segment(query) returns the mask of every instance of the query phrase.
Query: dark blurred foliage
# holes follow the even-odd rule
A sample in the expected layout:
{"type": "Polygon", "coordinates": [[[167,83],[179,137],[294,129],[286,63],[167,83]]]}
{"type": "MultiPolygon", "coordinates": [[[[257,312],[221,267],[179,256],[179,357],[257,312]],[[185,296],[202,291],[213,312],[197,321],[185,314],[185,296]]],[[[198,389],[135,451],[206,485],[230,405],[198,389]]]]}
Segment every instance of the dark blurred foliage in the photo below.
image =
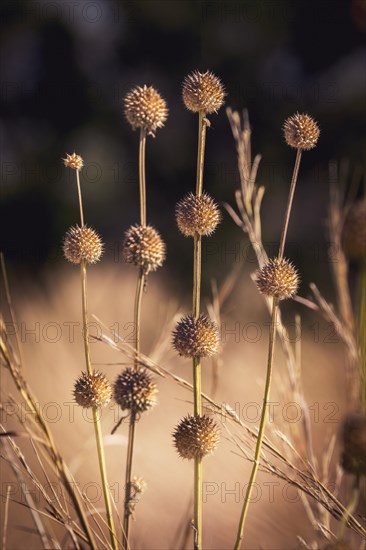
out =
{"type": "MultiPolygon", "coordinates": [[[[169,103],[170,115],[166,125],[147,145],[148,218],[166,238],[169,254],[166,269],[178,277],[191,271],[192,243],[178,234],[174,218],[174,205],[180,197],[195,186],[197,117],[185,110],[181,100],[181,82],[186,73],[196,68],[209,69],[220,76],[227,89],[227,104],[237,109],[248,108],[253,130],[253,152],[264,155],[258,181],[267,187],[263,208],[263,239],[273,245],[278,239],[295,153],[284,144],[281,129],[284,119],[296,111],[308,111],[319,122],[322,132],[318,147],[304,156],[290,229],[288,252],[300,267],[307,282],[316,262],[319,268],[317,276],[328,276],[325,229],[328,194],[328,160],[347,158],[351,169],[361,174],[365,144],[365,52],[366,10],[364,0],[315,1],[275,0],[232,1],[78,0],[1,0],[1,82],[2,140],[1,247],[10,263],[36,272],[61,261],[60,242],[68,226],[78,220],[75,174],[63,167],[61,157],[76,150],[87,163],[82,175],[86,220],[102,234],[109,258],[117,259],[123,230],[138,219],[138,132],[132,132],[122,115],[122,98],[134,84],[154,84],[169,103]]],[[[234,192],[238,185],[235,150],[225,112],[224,108],[212,117],[207,142],[205,188],[219,200],[234,204],[234,192]]],[[[204,255],[206,277],[222,277],[234,261],[241,261],[246,256],[245,237],[224,212],[224,222],[212,240],[205,242],[204,255]]]]}

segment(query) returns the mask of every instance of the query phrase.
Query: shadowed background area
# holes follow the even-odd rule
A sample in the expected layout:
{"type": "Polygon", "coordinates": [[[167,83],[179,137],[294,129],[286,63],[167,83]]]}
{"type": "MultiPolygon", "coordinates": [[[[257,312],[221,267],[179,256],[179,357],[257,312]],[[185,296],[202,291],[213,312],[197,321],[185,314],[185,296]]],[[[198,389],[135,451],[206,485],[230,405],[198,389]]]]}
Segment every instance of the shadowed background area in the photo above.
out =
{"type": "MultiPolygon", "coordinates": [[[[65,168],[61,159],[75,150],[86,162],[81,175],[86,221],[100,232],[106,247],[102,262],[89,270],[90,310],[126,339],[133,314],[136,271],[122,262],[120,248],[124,231],[138,219],[138,132],[133,132],[123,116],[122,99],[134,85],[154,85],[167,101],[170,113],[166,124],[147,144],[147,217],[166,240],[168,253],[164,268],[151,275],[143,307],[143,352],[150,352],[172,372],[190,380],[190,366],[170,350],[170,321],[177,313],[190,311],[192,279],[192,243],[177,232],[174,213],[176,202],[195,186],[197,119],[184,108],[181,98],[181,81],[191,69],[211,70],[220,77],[227,91],[226,104],[238,110],[248,108],[253,132],[252,151],[263,156],[256,183],[267,187],[262,209],[263,240],[270,253],[277,248],[295,153],[284,142],[281,128],[285,118],[297,111],[310,113],[319,123],[322,132],[317,149],[304,153],[289,231],[287,251],[300,270],[303,296],[313,280],[332,299],[326,230],[329,159],[347,159],[355,185],[361,180],[365,145],[365,55],[366,9],[363,0],[315,1],[269,0],[244,1],[104,0],[3,0],[1,4],[1,158],[0,249],[5,253],[30,384],[47,413],[60,448],[83,487],[96,477],[91,427],[72,406],[72,385],[84,364],[80,327],[80,285],[78,269],[63,261],[61,241],[68,227],[78,221],[75,173],[65,168]]],[[[223,356],[216,399],[238,406],[239,416],[253,427],[257,426],[267,354],[268,313],[249,276],[258,265],[246,238],[223,209],[223,220],[215,235],[203,243],[203,308],[211,294],[211,279],[220,282],[240,264],[242,272],[222,313],[223,356]]],[[[180,548],[189,516],[192,475],[190,464],[181,462],[172,446],[171,433],[177,421],[191,409],[191,395],[170,381],[159,381],[159,406],[140,422],[135,470],[147,480],[148,490],[137,508],[133,537],[135,548],[180,548]]],[[[344,408],[344,351],[326,323],[302,307],[304,333],[302,355],[305,391],[313,408],[314,447],[322,453],[338,430],[344,408]]],[[[206,460],[205,544],[212,549],[232,548],[240,510],[239,498],[250,470],[222,427],[222,444],[216,456],[206,460]]],[[[299,536],[312,541],[314,531],[297,496],[268,476],[259,478],[260,497],[250,513],[247,548],[293,549],[299,536]]],[[[219,201],[234,204],[234,192],[239,186],[235,147],[224,108],[210,117],[203,187],[219,201]]],[[[107,453],[111,480],[123,480],[127,426],[123,424],[114,440],[108,439],[107,453]]],[[[20,548],[27,536],[27,547],[37,549],[37,539],[18,526],[33,528],[28,511],[18,515],[12,509],[9,548],[20,548]]],[[[122,366],[105,364],[127,360],[98,342],[92,346],[93,360],[113,381],[122,366]]],[[[117,412],[112,408],[103,417],[103,431],[107,435],[114,426],[117,412]]],[[[202,385],[209,394],[212,388],[212,366],[207,362],[202,385]]],[[[285,358],[277,352],[277,383],[286,375],[285,358]]],[[[284,304],[284,320],[292,323],[299,305],[284,304]]],[[[274,389],[273,401],[287,403],[280,382],[274,389]]],[[[296,424],[282,406],[279,423],[296,424]]],[[[90,487],[94,505],[102,506],[101,495],[90,487]]],[[[15,389],[8,380],[3,385],[4,396],[15,389]]],[[[122,489],[116,498],[121,508],[122,489]]],[[[3,478],[11,475],[4,467],[3,478]]]]}
{"type": "MultiPolygon", "coordinates": [[[[266,185],[268,198],[263,205],[264,242],[277,242],[294,155],[284,143],[281,128],[285,118],[298,110],[311,113],[323,130],[318,148],[304,156],[291,225],[291,236],[298,258],[294,257],[305,276],[317,248],[322,246],[328,193],[327,165],[330,158],[347,158],[355,170],[361,166],[365,140],[362,130],[365,113],[365,49],[363,42],[366,26],[365,3],[359,0],[293,2],[289,0],[229,1],[90,1],[4,0],[1,5],[2,116],[2,155],[1,248],[10,262],[35,271],[61,263],[60,242],[66,228],[76,220],[74,174],[65,170],[60,159],[75,150],[84,157],[83,183],[87,221],[99,230],[107,245],[107,257],[114,258],[125,229],[138,218],[137,163],[138,133],[132,131],[122,115],[122,99],[133,85],[155,85],[168,102],[170,114],[165,128],[158,131],[156,139],[149,139],[147,150],[148,220],[159,228],[166,239],[169,253],[165,269],[180,278],[191,255],[190,245],[175,231],[174,204],[194,186],[197,117],[186,111],[181,100],[181,82],[188,71],[209,69],[221,77],[227,91],[226,104],[238,109],[248,108],[253,129],[253,152],[264,155],[257,182],[266,185]]],[[[212,116],[207,145],[205,187],[219,201],[233,202],[233,193],[238,185],[235,151],[224,108],[212,116]]],[[[231,259],[242,237],[225,214],[222,226],[210,242],[212,258],[218,277],[226,270],[222,257],[231,259]],[[223,249],[229,240],[232,249],[223,249]]]]}

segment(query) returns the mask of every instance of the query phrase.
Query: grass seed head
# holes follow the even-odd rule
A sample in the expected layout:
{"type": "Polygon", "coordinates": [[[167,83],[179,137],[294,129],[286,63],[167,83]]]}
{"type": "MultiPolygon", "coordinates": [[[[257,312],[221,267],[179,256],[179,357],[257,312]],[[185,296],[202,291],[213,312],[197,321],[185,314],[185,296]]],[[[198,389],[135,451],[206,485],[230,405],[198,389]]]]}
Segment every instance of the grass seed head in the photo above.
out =
{"type": "Polygon", "coordinates": [[[224,87],[219,78],[209,71],[202,73],[197,70],[195,70],[184,78],[182,94],[184,103],[187,109],[193,112],[203,111],[208,114],[210,113],[217,112],[224,102],[225,92],[224,87]]]}
{"type": "Polygon", "coordinates": [[[189,415],[183,418],[176,428],[173,434],[174,444],[179,455],[183,458],[190,460],[196,458],[202,458],[215,450],[219,441],[219,432],[218,427],[212,418],[206,415],[200,416],[193,416],[189,415]]]}
{"type": "Polygon", "coordinates": [[[196,319],[191,315],[186,316],[179,321],[173,333],[173,346],[180,355],[186,357],[209,357],[216,354],[219,349],[220,340],[218,327],[216,323],[209,320],[207,316],[202,314],[196,319]]]}
{"type": "Polygon", "coordinates": [[[112,395],[112,388],[105,376],[101,373],[95,370],[91,375],[85,372],[76,380],[74,387],[74,397],[78,405],[79,405],[85,408],[95,407],[100,408],[104,407],[110,402],[112,395]]]}
{"type": "Polygon", "coordinates": [[[267,263],[257,272],[256,279],[256,283],[259,290],[262,294],[280,299],[280,300],[293,297],[297,292],[299,284],[299,276],[297,270],[290,261],[284,258],[276,258],[274,259],[269,259],[267,263]]]}
{"type": "Polygon", "coordinates": [[[315,147],[317,143],[320,134],[320,130],[317,124],[312,117],[306,114],[301,114],[297,113],[286,120],[283,127],[285,140],[288,145],[296,149],[309,150],[315,147]]]}
{"type": "Polygon", "coordinates": [[[142,128],[146,130],[148,134],[154,134],[157,129],[163,127],[168,115],[168,110],[166,102],[154,87],[145,85],[142,87],[138,86],[132,89],[126,96],[124,100],[124,112],[127,120],[133,129],[142,128]]]}
{"type": "Polygon", "coordinates": [[[79,264],[83,260],[90,264],[98,262],[103,252],[103,244],[99,235],[95,230],[85,225],[81,227],[77,225],[68,230],[64,238],[63,245],[63,250],[65,258],[72,263],[79,264]]]}
{"type": "Polygon", "coordinates": [[[156,403],[157,387],[146,370],[142,368],[134,369],[127,367],[118,377],[114,384],[114,399],[123,410],[129,410],[135,414],[142,413],[151,409],[156,403]]]}
{"type": "Polygon", "coordinates": [[[366,475],[366,416],[359,414],[353,414],[346,417],[343,428],[343,451],[341,461],[343,469],[349,473],[356,475],[366,475]]]}
{"type": "Polygon", "coordinates": [[[354,260],[359,261],[365,260],[366,252],[366,199],[358,201],[350,208],[343,227],[342,234],[342,240],[344,249],[348,257],[354,260]]]}
{"type": "Polygon", "coordinates": [[[124,259],[127,263],[131,263],[142,268],[146,276],[150,271],[154,271],[162,266],[166,255],[166,246],[160,235],[156,229],[149,225],[145,226],[137,225],[133,225],[126,231],[122,248],[123,255],[124,259]]]}
{"type": "Polygon", "coordinates": [[[82,157],[78,155],[74,152],[74,153],[70,155],[68,153],[65,159],[61,159],[64,161],[64,165],[69,168],[79,171],[81,170],[84,165],[84,163],[82,157]]]}
{"type": "Polygon", "coordinates": [[[221,215],[218,207],[214,200],[208,194],[204,192],[200,197],[190,192],[177,204],[176,211],[176,219],[178,227],[182,234],[187,237],[192,237],[196,234],[204,236],[209,236],[214,232],[221,219],[221,215]]]}

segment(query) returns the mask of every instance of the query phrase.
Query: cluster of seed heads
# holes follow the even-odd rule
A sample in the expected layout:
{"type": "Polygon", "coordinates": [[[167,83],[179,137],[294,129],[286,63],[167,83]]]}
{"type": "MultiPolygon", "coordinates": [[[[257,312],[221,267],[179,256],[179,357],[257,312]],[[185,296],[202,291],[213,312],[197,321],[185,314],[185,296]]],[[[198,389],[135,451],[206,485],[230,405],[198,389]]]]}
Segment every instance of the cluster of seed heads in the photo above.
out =
{"type": "Polygon", "coordinates": [[[210,113],[217,112],[223,104],[225,95],[224,87],[219,78],[209,71],[202,73],[196,70],[185,77],[183,84],[182,96],[185,105],[187,109],[193,112],[198,112],[202,111],[209,114],[210,113]]]}
{"type": "Polygon", "coordinates": [[[98,262],[103,252],[103,244],[99,235],[95,230],[85,225],[81,227],[77,225],[68,230],[64,238],[63,245],[63,251],[67,260],[75,264],[79,264],[83,260],[90,264],[98,262]]]}
{"type": "Polygon", "coordinates": [[[112,389],[110,384],[102,372],[95,371],[91,374],[84,372],[81,375],[76,381],[74,387],[74,396],[76,403],[84,408],[96,407],[99,408],[105,407],[110,401],[112,397],[112,389]]]}
{"type": "Polygon", "coordinates": [[[208,454],[213,452],[216,448],[219,441],[219,432],[218,427],[212,418],[206,415],[200,416],[195,416],[189,415],[183,418],[176,428],[173,434],[174,443],[178,453],[182,458],[191,460],[196,458],[201,459],[208,454]]]}
{"type": "Polygon", "coordinates": [[[256,283],[259,290],[262,294],[282,300],[283,299],[290,298],[296,295],[299,284],[299,276],[297,270],[290,261],[284,258],[276,258],[274,259],[269,259],[267,263],[257,272],[256,279],[256,283]]]}
{"type": "Polygon", "coordinates": [[[129,410],[135,414],[142,413],[152,408],[156,403],[157,387],[146,370],[142,368],[135,369],[128,367],[119,375],[115,382],[113,387],[114,399],[120,406],[123,410],[129,410]]]}
{"type": "Polygon", "coordinates": [[[126,231],[122,247],[123,257],[127,263],[131,263],[143,269],[144,273],[147,274],[161,267],[165,259],[166,251],[165,244],[157,230],[151,226],[133,225],[126,231]]]}
{"type": "Polygon", "coordinates": [[[145,85],[142,87],[138,86],[131,90],[126,96],[124,100],[124,112],[127,120],[131,125],[133,129],[140,128],[144,129],[149,134],[154,134],[157,129],[163,127],[168,115],[168,110],[166,102],[154,87],[145,85]]]}
{"type": "Polygon", "coordinates": [[[193,358],[194,357],[210,357],[218,352],[220,343],[219,330],[217,324],[209,319],[203,313],[196,319],[193,315],[189,315],[181,319],[173,332],[173,345],[176,350],[181,356],[193,358]]]}
{"type": "Polygon", "coordinates": [[[297,113],[289,118],[285,121],[283,128],[285,140],[288,145],[296,149],[309,150],[315,147],[319,137],[320,133],[319,127],[312,117],[306,114],[301,114],[297,113]]]}
{"type": "Polygon", "coordinates": [[[366,416],[359,414],[348,415],[345,421],[343,429],[343,451],[341,461],[343,469],[349,473],[359,476],[366,475],[366,416]]]}
{"type": "Polygon", "coordinates": [[[366,253],[366,198],[358,201],[350,208],[345,221],[342,232],[342,241],[345,252],[352,259],[361,261],[365,259],[366,253]]]}
{"type": "Polygon", "coordinates": [[[70,155],[68,153],[65,159],[63,159],[64,163],[65,166],[72,169],[79,171],[81,170],[84,165],[84,163],[82,157],[78,155],[74,152],[74,153],[70,155]]]}
{"type": "Polygon", "coordinates": [[[200,197],[190,192],[176,205],[176,219],[178,227],[182,234],[187,237],[193,237],[197,234],[203,236],[209,236],[214,232],[221,219],[221,215],[218,207],[213,199],[205,191],[200,197]]]}

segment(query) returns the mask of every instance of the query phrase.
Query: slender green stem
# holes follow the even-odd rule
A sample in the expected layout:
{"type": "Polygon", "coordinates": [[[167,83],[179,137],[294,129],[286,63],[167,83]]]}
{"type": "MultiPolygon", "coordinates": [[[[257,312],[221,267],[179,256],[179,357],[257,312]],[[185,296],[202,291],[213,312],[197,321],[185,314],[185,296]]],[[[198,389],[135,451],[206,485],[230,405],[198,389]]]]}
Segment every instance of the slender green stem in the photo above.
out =
{"type": "Polygon", "coordinates": [[[301,159],[302,153],[302,149],[297,149],[297,151],[295,163],[290,188],[287,205],[282,232],[279,249],[278,257],[281,258],[283,257],[286,239],[288,227],[292,206],[298,175],[301,159]]]}
{"type": "Polygon", "coordinates": [[[79,206],[80,214],[81,226],[84,226],[84,220],[83,209],[82,198],[80,180],[80,175],[79,170],[76,170],[77,192],[78,191],[79,206]]]}
{"type": "MultiPolygon", "coordinates": [[[[202,478],[202,459],[198,457],[194,459],[194,550],[201,550],[202,546],[202,478]]],[[[201,274],[201,256],[202,238],[197,233],[194,237],[193,293],[193,316],[198,319],[200,312],[201,274]]],[[[204,157],[205,151],[206,127],[205,112],[200,110],[199,115],[198,140],[197,167],[196,190],[196,195],[201,197],[203,186],[204,157]]],[[[193,357],[193,383],[194,405],[194,416],[201,416],[202,411],[201,396],[201,362],[199,357],[193,357]]]]}
{"type": "Polygon", "coordinates": [[[356,476],[355,478],[351,496],[351,499],[343,516],[340,525],[337,538],[340,541],[342,541],[346,527],[348,523],[349,519],[353,514],[356,509],[357,505],[359,501],[360,491],[360,477],[356,476]]]}
{"type": "MultiPolygon", "coordinates": [[[[129,549],[130,515],[131,517],[131,493],[132,471],[133,455],[136,425],[136,415],[134,411],[131,411],[129,427],[127,456],[126,459],[125,482],[125,493],[123,521],[123,546],[124,550],[129,549]]],[[[135,353],[134,369],[137,370],[139,366],[140,341],[141,325],[141,315],[142,297],[146,279],[146,275],[144,269],[140,268],[136,289],[134,309],[135,353]]],[[[140,203],[140,225],[146,227],[146,185],[145,164],[146,142],[146,131],[142,127],[140,132],[139,153],[139,181],[140,203]]]]}
{"type": "Polygon", "coordinates": [[[259,466],[260,460],[260,456],[266,423],[271,381],[273,366],[273,359],[276,336],[276,319],[278,302],[278,298],[273,298],[269,340],[269,346],[267,367],[267,371],[263,404],[259,429],[256,445],[252,470],[246,492],[238,529],[237,537],[234,549],[239,550],[242,543],[244,532],[245,523],[250,503],[251,496],[259,466]]]}
{"type": "Polygon", "coordinates": [[[146,129],[141,128],[140,134],[139,155],[139,176],[140,198],[140,223],[142,226],[146,226],[146,186],[145,163],[146,139],[146,129]]]}
{"type": "MultiPolygon", "coordinates": [[[[111,543],[114,550],[118,550],[118,545],[115,528],[112,508],[107,476],[105,458],[99,412],[98,408],[92,407],[93,419],[97,449],[99,466],[105,504],[107,522],[110,533],[111,543]]],[[[88,320],[86,273],[86,265],[84,260],[82,260],[81,265],[82,299],[83,333],[84,346],[87,372],[90,376],[92,373],[89,341],[88,320]]]]}

